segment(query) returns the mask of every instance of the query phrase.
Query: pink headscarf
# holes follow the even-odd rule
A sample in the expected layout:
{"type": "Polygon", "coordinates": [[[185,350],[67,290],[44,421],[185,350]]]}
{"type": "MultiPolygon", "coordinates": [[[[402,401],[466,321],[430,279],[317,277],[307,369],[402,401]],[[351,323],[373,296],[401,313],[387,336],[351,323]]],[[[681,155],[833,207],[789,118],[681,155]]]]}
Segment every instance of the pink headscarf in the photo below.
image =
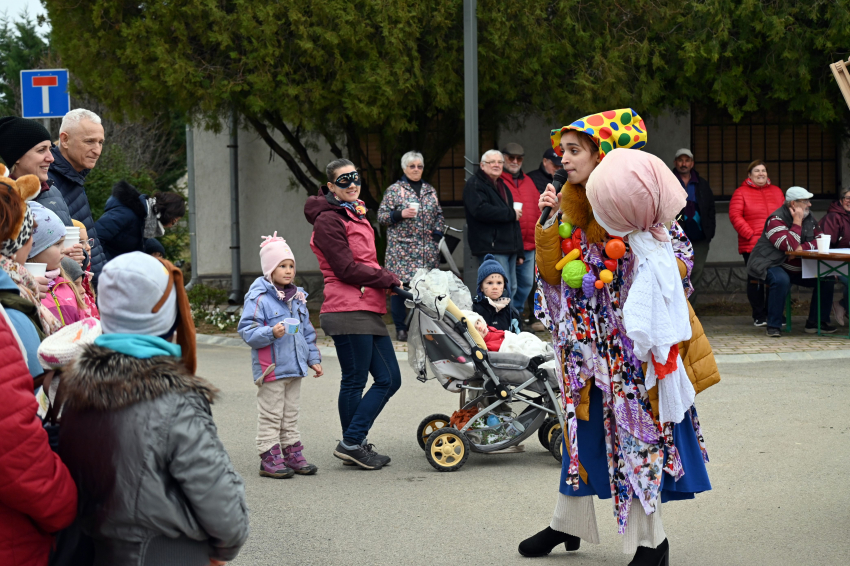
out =
{"type": "Polygon", "coordinates": [[[673,220],[686,204],[687,194],[676,177],[663,161],[649,153],[626,149],[613,149],[591,173],[586,185],[586,193],[593,210],[594,217],[610,234],[623,235],[635,231],[650,232],[655,239],[662,242],[670,241],[667,232],[662,225],[673,220]]]}

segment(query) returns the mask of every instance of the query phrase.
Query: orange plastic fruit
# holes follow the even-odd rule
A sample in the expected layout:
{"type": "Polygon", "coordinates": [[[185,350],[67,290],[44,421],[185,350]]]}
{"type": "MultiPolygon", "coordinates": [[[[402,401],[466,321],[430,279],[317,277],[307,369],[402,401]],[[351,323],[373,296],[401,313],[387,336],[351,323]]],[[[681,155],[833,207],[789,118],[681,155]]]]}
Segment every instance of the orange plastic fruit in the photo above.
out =
{"type": "Polygon", "coordinates": [[[594,284],[595,288],[598,289],[602,289],[604,285],[602,281],[600,280],[596,280],[594,284]]]}
{"type": "Polygon", "coordinates": [[[608,257],[615,260],[622,258],[625,254],[625,244],[620,240],[612,239],[606,244],[605,248],[605,252],[608,257]]]}

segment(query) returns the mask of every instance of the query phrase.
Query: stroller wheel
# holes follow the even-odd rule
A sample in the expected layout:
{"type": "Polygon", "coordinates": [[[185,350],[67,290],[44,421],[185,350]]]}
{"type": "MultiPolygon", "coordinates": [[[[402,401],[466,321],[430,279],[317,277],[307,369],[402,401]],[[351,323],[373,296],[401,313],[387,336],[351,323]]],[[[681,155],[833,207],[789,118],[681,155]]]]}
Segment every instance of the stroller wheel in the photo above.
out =
{"type": "Polygon", "coordinates": [[[563,433],[559,429],[557,433],[552,436],[552,440],[549,447],[550,452],[553,456],[558,462],[562,462],[563,451],[564,443],[564,438],[563,433]]]}
{"type": "Polygon", "coordinates": [[[551,443],[553,436],[561,431],[560,422],[556,419],[547,419],[538,430],[538,437],[539,441],[543,447],[548,450],[550,449],[551,443]]]}
{"type": "Polygon", "coordinates": [[[469,456],[470,450],[469,443],[465,436],[456,429],[451,427],[444,427],[431,434],[426,444],[426,457],[429,463],[437,470],[441,472],[449,472],[459,470],[463,465],[469,456]]]}
{"type": "Polygon", "coordinates": [[[437,430],[449,426],[450,417],[444,414],[432,414],[421,421],[417,429],[417,440],[421,449],[425,450],[427,441],[430,435],[437,430]]]}

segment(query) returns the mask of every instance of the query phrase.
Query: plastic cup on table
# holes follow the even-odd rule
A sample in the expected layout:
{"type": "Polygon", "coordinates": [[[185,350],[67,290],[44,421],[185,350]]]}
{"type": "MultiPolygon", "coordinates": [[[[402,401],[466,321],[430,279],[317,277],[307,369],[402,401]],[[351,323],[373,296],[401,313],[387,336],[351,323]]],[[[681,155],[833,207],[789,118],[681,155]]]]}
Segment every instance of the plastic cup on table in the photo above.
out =
{"type": "Polygon", "coordinates": [[[293,318],[287,318],[283,320],[286,331],[286,334],[295,334],[299,332],[300,326],[300,320],[293,318]]]}
{"type": "Polygon", "coordinates": [[[827,234],[821,234],[817,239],[817,249],[818,253],[829,253],[830,246],[831,240],[831,235],[827,234]]]}
{"type": "Polygon", "coordinates": [[[45,276],[47,264],[45,263],[25,263],[24,266],[28,272],[32,277],[43,277],[45,276]]]}

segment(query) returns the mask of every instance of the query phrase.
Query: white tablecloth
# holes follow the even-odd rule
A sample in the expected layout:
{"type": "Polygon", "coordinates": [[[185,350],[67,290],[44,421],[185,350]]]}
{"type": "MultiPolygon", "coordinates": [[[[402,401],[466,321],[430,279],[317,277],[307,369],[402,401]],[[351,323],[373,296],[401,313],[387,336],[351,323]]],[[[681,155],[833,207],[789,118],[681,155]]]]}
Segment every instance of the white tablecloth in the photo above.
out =
{"type": "MultiPolygon", "coordinates": [[[[817,260],[804,258],[802,261],[802,278],[817,278],[817,260]]],[[[847,263],[839,261],[826,261],[825,263],[831,267],[838,267],[843,265],[839,272],[843,275],[847,276],[847,263]]],[[[831,253],[842,254],[846,254],[850,255],[850,248],[836,248],[828,250],[831,253]]]]}

